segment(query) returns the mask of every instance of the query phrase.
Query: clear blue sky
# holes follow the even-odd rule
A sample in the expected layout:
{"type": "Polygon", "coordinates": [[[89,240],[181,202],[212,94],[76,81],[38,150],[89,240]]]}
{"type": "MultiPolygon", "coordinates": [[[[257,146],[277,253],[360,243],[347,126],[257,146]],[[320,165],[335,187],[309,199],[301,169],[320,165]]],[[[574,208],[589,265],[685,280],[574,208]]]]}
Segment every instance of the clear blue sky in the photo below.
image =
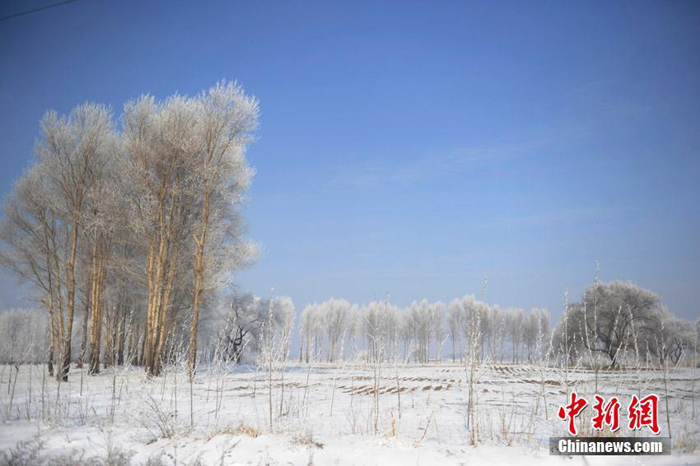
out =
{"type": "MultiPolygon", "coordinates": [[[[388,290],[394,303],[407,304],[413,299],[446,300],[469,292],[479,295],[483,276],[488,275],[487,300],[506,306],[545,306],[558,315],[567,287],[575,300],[595,275],[595,261],[600,260],[602,280],[626,279],[659,293],[675,314],[698,317],[700,297],[700,2],[570,2],[195,2],[117,2],[84,0],[0,22],[0,191],[7,193],[30,159],[40,117],[48,108],[63,112],[86,100],[108,103],[118,113],[126,100],[147,92],[161,98],[175,92],[193,94],[223,78],[237,80],[261,101],[261,130],[248,155],[257,172],[246,211],[250,237],[265,247],[256,266],[237,275],[240,285],[255,292],[291,295],[298,307],[333,296],[359,302],[382,298],[388,290]]],[[[0,299],[6,306],[22,303],[14,282],[3,275],[0,299]]],[[[0,3],[0,17],[51,3],[12,1],[0,3]]]]}

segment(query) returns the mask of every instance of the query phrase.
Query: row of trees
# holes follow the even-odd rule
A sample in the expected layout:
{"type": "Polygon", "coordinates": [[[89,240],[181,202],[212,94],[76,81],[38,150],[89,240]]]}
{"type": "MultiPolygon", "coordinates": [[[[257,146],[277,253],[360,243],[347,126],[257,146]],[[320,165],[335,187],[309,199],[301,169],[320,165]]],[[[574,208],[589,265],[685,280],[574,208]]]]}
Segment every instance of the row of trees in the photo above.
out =
{"type": "Polygon", "coordinates": [[[67,381],[71,361],[76,314],[82,319],[78,365],[88,361],[91,374],[100,371],[100,363],[117,364],[131,357],[151,375],[159,375],[168,348],[187,339],[189,371],[192,376],[197,356],[197,338],[200,313],[216,291],[229,281],[232,273],[254,258],[256,247],[243,239],[243,224],[236,208],[243,200],[253,174],[244,154],[258,120],[258,103],[236,84],[223,82],[194,97],[175,95],[161,101],[147,95],[127,103],[117,125],[111,111],[101,104],[82,104],[63,117],[49,111],[43,118],[33,161],[6,200],[0,232],[0,263],[25,280],[31,282],[49,318],[49,372],[57,362],[56,377],[67,381]]]}
{"type": "Polygon", "coordinates": [[[480,358],[487,357],[502,361],[508,356],[515,362],[525,359],[530,361],[539,356],[536,352],[538,336],[549,335],[549,312],[543,309],[534,309],[527,313],[520,309],[505,309],[478,301],[472,294],[453,300],[447,305],[441,302],[429,303],[426,299],[404,308],[397,307],[387,302],[371,302],[364,307],[339,299],[334,299],[306,306],[301,313],[299,355],[300,361],[308,362],[313,359],[321,359],[332,363],[340,358],[362,356],[369,361],[375,361],[381,353],[386,357],[425,362],[442,359],[444,351],[450,340],[452,360],[463,359],[476,326],[478,326],[480,358]]]}
{"type": "Polygon", "coordinates": [[[487,304],[470,295],[453,300],[447,305],[441,302],[431,303],[424,300],[403,308],[385,302],[372,302],[363,307],[338,298],[309,305],[302,310],[300,322],[299,360],[306,362],[313,360],[336,361],[340,358],[357,357],[373,362],[378,358],[412,360],[418,362],[439,361],[447,351],[453,361],[467,359],[517,362],[547,359],[552,361],[601,360],[611,367],[617,367],[621,360],[634,361],[657,359],[661,365],[668,361],[674,364],[697,349],[700,321],[692,322],[673,316],[663,304],[658,295],[628,282],[615,281],[604,283],[597,281],[586,288],[579,302],[567,303],[565,311],[553,330],[550,326],[550,315],[546,309],[533,309],[529,312],[487,304]]]}
{"type": "MultiPolygon", "coordinates": [[[[299,325],[299,361],[308,363],[314,361],[336,362],[349,359],[363,359],[368,362],[396,361],[419,362],[440,361],[446,354],[453,361],[531,362],[572,364],[583,361],[596,367],[614,367],[623,363],[653,362],[677,364],[684,358],[694,358],[700,334],[700,319],[694,323],[672,316],[656,294],[626,282],[596,283],[585,289],[580,302],[567,303],[566,310],[551,331],[549,313],[543,309],[532,309],[528,314],[519,309],[506,309],[484,303],[469,295],[453,300],[447,305],[423,301],[401,308],[384,301],[360,306],[341,299],[331,299],[323,303],[307,305],[301,313],[299,325]]],[[[264,352],[274,351],[280,361],[288,356],[294,328],[295,308],[289,297],[262,298],[248,293],[234,293],[216,302],[203,330],[209,358],[237,363],[254,361],[264,352]]],[[[11,310],[0,313],[0,343],[5,349],[6,362],[36,362],[43,357],[47,344],[42,337],[50,323],[36,311],[11,310]]],[[[131,335],[123,343],[123,353],[106,351],[103,364],[138,363],[144,359],[144,348],[131,335]]],[[[111,318],[103,318],[104,347],[108,348],[120,340],[121,331],[111,318]]],[[[187,324],[168,348],[187,348],[187,324]]],[[[162,360],[168,361],[171,354],[167,351],[162,360]]],[[[77,328],[86,330],[81,322],[77,328]]]]}

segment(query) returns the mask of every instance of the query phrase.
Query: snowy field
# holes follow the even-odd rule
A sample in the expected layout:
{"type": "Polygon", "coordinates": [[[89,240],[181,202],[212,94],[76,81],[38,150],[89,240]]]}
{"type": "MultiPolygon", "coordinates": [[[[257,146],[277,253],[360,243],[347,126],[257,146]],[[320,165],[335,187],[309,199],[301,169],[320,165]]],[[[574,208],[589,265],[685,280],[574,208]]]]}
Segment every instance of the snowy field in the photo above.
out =
{"type": "MultiPolygon", "coordinates": [[[[147,379],[141,368],[108,370],[94,377],[74,368],[67,384],[42,375],[42,366],[2,366],[0,446],[2,461],[7,464],[299,464],[510,464],[514,461],[560,464],[700,464],[700,413],[693,392],[696,386],[692,369],[679,369],[669,375],[668,395],[674,454],[670,456],[570,457],[549,456],[547,444],[550,435],[565,435],[565,423],[556,418],[557,407],[566,402],[567,385],[592,400],[595,389],[595,373],[583,370],[562,370],[533,365],[484,364],[476,370],[475,411],[471,427],[467,423],[468,392],[467,371],[463,365],[445,362],[431,365],[358,364],[330,365],[291,365],[271,370],[253,366],[201,366],[192,386],[182,371],[169,367],[161,378],[147,379]]],[[[668,436],[663,373],[657,371],[634,370],[623,372],[601,372],[598,377],[598,393],[620,396],[624,407],[632,394],[658,393],[661,397],[659,417],[661,436],[668,436]]],[[[581,418],[581,429],[584,434],[592,413],[589,407],[581,418]]],[[[630,434],[624,427],[619,434],[630,434]]]]}

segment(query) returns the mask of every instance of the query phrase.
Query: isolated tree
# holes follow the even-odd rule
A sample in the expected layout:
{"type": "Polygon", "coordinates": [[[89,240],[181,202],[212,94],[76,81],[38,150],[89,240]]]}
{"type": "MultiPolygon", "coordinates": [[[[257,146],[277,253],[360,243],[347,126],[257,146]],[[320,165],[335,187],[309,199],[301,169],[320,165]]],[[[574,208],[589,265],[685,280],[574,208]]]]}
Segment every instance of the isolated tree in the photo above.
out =
{"type": "Polygon", "coordinates": [[[634,345],[633,338],[639,342],[651,342],[658,321],[657,316],[662,309],[661,299],[654,293],[628,282],[614,281],[609,283],[597,282],[585,289],[581,302],[570,304],[568,311],[563,317],[556,330],[557,343],[560,347],[566,343],[569,352],[576,351],[579,347],[606,355],[610,361],[610,367],[616,367],[620,356],[634,345]]]}

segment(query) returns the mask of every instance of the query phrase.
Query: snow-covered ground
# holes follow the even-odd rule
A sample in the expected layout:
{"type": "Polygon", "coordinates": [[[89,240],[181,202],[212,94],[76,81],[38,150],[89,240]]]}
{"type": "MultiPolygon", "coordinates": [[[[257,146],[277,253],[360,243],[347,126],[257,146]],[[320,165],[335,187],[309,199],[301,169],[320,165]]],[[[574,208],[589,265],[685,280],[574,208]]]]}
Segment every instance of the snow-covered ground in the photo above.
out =
{"type": "MultiPolygon", "coordinates": [[[[462,365],[445,362],[428,365],[315,364],[310,366],[293,364],[270,373],[252,366],[203,366],[191,386],[182,370],[168,368],[160,378],[148,379],[140,368],[108,370],[95,377],[76,369],[71,370],[70,382],[58,384],[53,378],[45,377],[41,366],[21,366],[15,383],[15,368],[1,367],[0,404],[0,460],[14,464],[70,464],[100,460],[106,464],[390,464],[508,464],[517,463],[570,464],[700,464],[700,397],[695,401],[692,369],[678,369],[669,375],[668,397],[674,452],[671,456],[565,457],[548,455],[548,437],[565,434],[566,423],[556,418],[557,407],[566,403],[567,386],[593,401],[596,377],[592,371],[545,368],[534,365],[484,364],[476,371],[475,417],[468,426],[468,370],[462,365]]],[[[620,396],[624,410],[632,394],[658,393],[661,397],[659,420],[662,436],[668,436],[663,372],[648,370],[599,373],[597,393],[620,396]]],[[[592,411],[590,406],[580,418],[581,431],[586,434],[592,411]]],[[[617,435],[631,435],[624,426],[617,435]]]]}

